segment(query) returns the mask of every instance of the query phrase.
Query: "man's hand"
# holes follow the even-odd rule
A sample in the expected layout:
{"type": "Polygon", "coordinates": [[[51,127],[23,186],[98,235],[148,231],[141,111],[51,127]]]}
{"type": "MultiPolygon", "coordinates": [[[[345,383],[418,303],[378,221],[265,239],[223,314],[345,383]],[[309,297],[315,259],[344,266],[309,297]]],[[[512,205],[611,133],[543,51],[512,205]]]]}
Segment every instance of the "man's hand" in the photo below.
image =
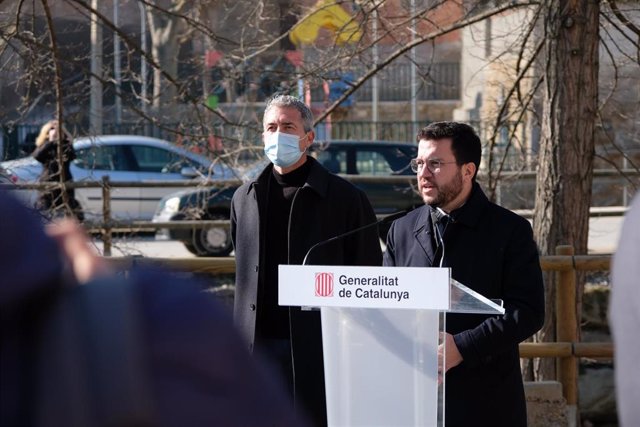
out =
{"type": "Polygon", "coordinates": [[[452,335],[448,333],[444,333],[444,343],[439,345],[438,350],[438,359],[439,363],[438,370],[438,383],[441,384],[443,372],[442,367],[443,355],[445,352],[444,348],[446,344],[446,358],[444,358],[444,374],[450,369],[460,364],[464,360],[458,349],[456,345],[452,335]]]}
{"type": "Polygon", "coordinates": [[[85,283],[99,275],[111,273],[106,263],[99,257],[90,245],[87,237],[84,231],[78,223],[69,219],[65,219],[46,226],[46,233],[57,242],[63,254],[69,263],[72,271],[76,279],[79,283],[85,283]]]}

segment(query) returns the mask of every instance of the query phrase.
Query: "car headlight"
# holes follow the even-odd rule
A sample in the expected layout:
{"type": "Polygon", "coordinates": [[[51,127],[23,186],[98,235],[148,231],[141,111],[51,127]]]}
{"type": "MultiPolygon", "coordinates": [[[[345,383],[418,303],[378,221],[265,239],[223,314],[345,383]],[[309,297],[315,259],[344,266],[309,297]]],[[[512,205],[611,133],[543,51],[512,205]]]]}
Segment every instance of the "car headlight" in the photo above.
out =
{"type": "Polygon", "coordinates": [[[178,212],[180,208],[180,198],[178,197],[171,197],[164,202],[164,204],[161,209],[161,213],[169,215],[174,214],[178,212]]]}

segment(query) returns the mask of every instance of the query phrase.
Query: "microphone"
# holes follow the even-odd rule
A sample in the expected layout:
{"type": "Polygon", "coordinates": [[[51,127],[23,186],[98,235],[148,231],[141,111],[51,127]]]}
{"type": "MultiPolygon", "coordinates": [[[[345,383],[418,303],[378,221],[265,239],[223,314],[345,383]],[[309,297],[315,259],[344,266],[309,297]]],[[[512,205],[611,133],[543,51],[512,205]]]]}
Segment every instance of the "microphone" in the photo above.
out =
{"type": "Polygon", "coordinates": [[[454,218],[439,208],[431,208],[430,213],[431,219],[436,237],[436,242],[438,247],[442,247],[442,254],[440,258],[439,265],[441,268],[443,264],[445,253],[445,247],[443,237],[445,230],[449,223],[455,222],[454,218]]]}
{"type": "Polygon", "coordinates": [[[432,222],[435,224],[440,223],[444,221],[446,223],[450,222],[454,222],[454,221],[453,217],[449,215],[440,208],[438,207],[436,208],[431,208],[430,211],[432,222]]]}
{"type": "Polygon", "coordinates": [[[386,216],[380,220],[357,228],[319,242],[313,245],[307,252],[303,260],[302,265],[307,265],[307,260],[312,251],[318,247],[346,237],[361,231],[375,226],[384,225],[392,222],[404,216],[412,210],[408,209],[406,210],[400,211],[386,216]]]}

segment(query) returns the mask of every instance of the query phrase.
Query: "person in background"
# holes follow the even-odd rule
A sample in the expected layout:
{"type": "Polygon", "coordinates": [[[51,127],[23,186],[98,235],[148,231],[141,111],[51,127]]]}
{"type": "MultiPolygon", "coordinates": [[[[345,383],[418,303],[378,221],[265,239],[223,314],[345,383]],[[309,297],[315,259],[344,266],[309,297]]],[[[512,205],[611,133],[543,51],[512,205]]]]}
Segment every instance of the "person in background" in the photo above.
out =
{"type": "MultiPolygon", "coordinates": [[[[65,320],[72,323],[86,306],[69,305],[80,291],[105,284],[97,295],[106,296],[112,302],[112,291],[121,290],[126,279],[95,253],[81,227],[75,220],[67,219],[49,224],[45,234],[40,217],[4,191],[0,193],[0,271],[0,426],[40,425],[44,415],[44,425],[113,425],[196,426],[209,425],[232,426],[306,426],[306,420],[294,414],[293,407],[277,378],[247,352],[234,328],[228,310],[193,281],[169,275],[164,271],[135,269],[128,273],[130,298],[124,301],[140,321],[125,325],[120,332],[127,336],[137,328],[136,353],[124,348],[126,354],[142,354],[140,369],[133,372],[136,382],[123,374],[121,353],[108,346],[104,350],[107,365],[104,370],[91,370],[97,357],[92,347],[58,334],[55,340],[45,340],[42,332],[59,318],[50,315],[53,306],[66,310],[65,320]],[[80,377],[88,379],[85,392],[73,398],[69,384],[80,377]],[[127,418],[111,423],[107,421],[121,404],[132,406],[127,418]],[[85,363],[61,364],[52,362],[61,354],[63,361],[73,360],[85,363]],[[122,385],[134,383],[147,393],[139,393],[122,385]],[[106,372],[108,376],[107,387],[100,387],[106,372]],[[43,393],[43,388],[48,384],[53,393],[43,393]],[[106,396],[96,391],[106,389],[112,392],[106,396]],[[122,395],[130,397],[123,402],[117,398],[122,395]],[[86,422],[77,422],[81,414],[86,422]]],[[[99,298],[95,307],[100,314],[118,324],[128,310],[106,304],[99,298]]],[[[88,342],[120,342],[122,337],[113,336],[117,328],[108,327],[102,335],[90,334],[88,342]]],[[[97,319],[85,314],[79,326],[80,331],[91,331],[89,324],[97,319]]]]}
{"type": "Polygon", "coordinates": [[[481,143],[473,128],[466,124],[454,122],[435,122],[422,129],[417,136],[419,156],[411,161],[411,167],[417,174],[417,185],[426,205],[393,222],[388,235],[384,263],[388,266],[451,267],[451,277],[487,298],[504,300],[504,316],[452,314],[446,316],[446,356],[444,363],[446,386],[445,422],[447,426],[526,426],[527,421],[524,389],[520,369],[518,344],[540,329],[544,320],[544,291],[538,252],[531,226],[527,220],[489,201],[476,181],[481,158],[481,143]]]}
{"type": "MultiPolygon", "coordinates": [[[[278,264],[301,264],[310,248],[315,244],[368,224],[375,225],[376,216],[365,194],[347,181],[330,173],[313,158],[306,154],[314,139],[312,112],[304,103],[292,96],[278,95],[267,102],[263,120],[264,151],[271,162],[255,180],[239,187],[233,196],[231,208],[231,233],[236,255],[236,278],[234,317],[249,349],[266,355],[278,366],[294,397],[297,409],[308,413],[316,425],[327,425],[323,362],[323,352],[319,311],[302,310],[298,307],[282,307],[278,305],[278,264]]],[[[309,256],[309,263],[317,265],[381,265],[382,259],[377,227],[373,226],[357,233],[316,248],[309,256]]]]}
{"type": "MultiPolygon", "coordinates": [[[[43,125],[35,142],[36,147],[32,154],[35,159],[43,165],[43,169],[39,179],[40,183],[52,182],[59,183],[63,181],[67,183],[73,180],[70,169],[70,164],[75,158],[75,153],[68,132],[60,129],[57,120],[52,120],[43,125]],[[61,147],[62,163],[60,163],[58,146],[61,147]]],[[[80,222],[85,218],[80,206],[75,197],[75,190],[67,187],[64,191],[60,188],[41,190],[37,208],[50,217],[74,215],[80,222]]]]}
{"type": "Polygon", "coordinates": [[[630,209],[625,216],[618,245],[612,263],[612,282],[609,313],[615,351],[614,351],[616,394],[619,424],[623,427],[628,427],[637,425],[640,418],[640,343],[638,339],[638,331],[640,327],[640,293],[638,287],[638,279],[640,275],[640,196],[636,196],[632,202],[630,209]]]}

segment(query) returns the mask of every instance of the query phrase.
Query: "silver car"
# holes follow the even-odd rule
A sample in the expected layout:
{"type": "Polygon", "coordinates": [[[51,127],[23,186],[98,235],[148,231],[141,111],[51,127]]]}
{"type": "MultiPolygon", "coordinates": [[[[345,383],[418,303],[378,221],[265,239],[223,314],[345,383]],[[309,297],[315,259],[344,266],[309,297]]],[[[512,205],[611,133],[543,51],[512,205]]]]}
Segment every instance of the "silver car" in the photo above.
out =
{"type": "MultiPolygon", "coordinates": [[[[72,143],[77,156],[70,167],[74,182],[91,181],[101,181],[103,176],[108,176],[111,182],[138,182],[171,181],[202,179],[232,179],[236,177],[234,170],[222,162],[213,162],[205,157],[186,150],[160,139],[131,135],[114,135],[79,138],[72,143]]],[[[161,198],[184,187],[162,186],[164,187],[127,187],[111,189],[111,211],[113,219],[128,220],[147,220],[151,219],[161,198]]],[[[18,182],[37,182],[43,166],[32,157],[4,162],[0,164],[18,182]]],[[[96,218],[102,215],[103,205],[102,188],[76,188],[76,197],[83,209],[86,218],[96,218]]],[[[29,191],[28,201],[35,202],[37,195],[37,191],[29,191]]]]}

